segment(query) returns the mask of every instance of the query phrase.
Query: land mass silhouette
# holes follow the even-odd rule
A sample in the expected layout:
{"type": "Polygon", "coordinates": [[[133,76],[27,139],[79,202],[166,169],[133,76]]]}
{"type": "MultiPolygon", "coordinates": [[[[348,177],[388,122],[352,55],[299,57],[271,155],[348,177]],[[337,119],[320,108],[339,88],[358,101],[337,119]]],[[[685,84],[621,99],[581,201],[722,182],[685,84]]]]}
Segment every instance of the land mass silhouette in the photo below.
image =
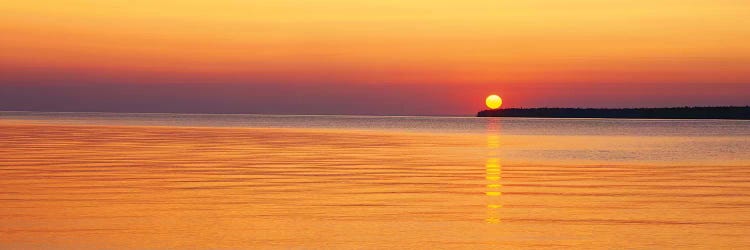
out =
{"type": "Polygon", "coordinates": [[[514,108],[490,110],[484,110],[477,113],[477,117],[529,117],[552,118],[613,118],[658,119],[733,119],[750,120],[750,106],[722,106],[720,107],[681,107],[659,108],[514,108]]]}

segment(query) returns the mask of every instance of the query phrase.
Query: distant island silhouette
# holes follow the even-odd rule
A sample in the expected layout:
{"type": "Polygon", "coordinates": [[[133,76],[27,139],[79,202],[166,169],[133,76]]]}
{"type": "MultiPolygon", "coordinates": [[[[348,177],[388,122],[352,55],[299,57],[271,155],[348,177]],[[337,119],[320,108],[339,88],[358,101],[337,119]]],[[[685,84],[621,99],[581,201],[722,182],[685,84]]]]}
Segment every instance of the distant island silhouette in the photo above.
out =
{"type": "Polygon", "coordinates": [[[623,118],[646,119],[737,119],[750,120],[750,106],[725,106],[721,107],[682,107],[660,108],[554,108],[514,108],[491,110],[484,110],[477,113],[477,117],[528,117],[551,118],[623,118]]]}

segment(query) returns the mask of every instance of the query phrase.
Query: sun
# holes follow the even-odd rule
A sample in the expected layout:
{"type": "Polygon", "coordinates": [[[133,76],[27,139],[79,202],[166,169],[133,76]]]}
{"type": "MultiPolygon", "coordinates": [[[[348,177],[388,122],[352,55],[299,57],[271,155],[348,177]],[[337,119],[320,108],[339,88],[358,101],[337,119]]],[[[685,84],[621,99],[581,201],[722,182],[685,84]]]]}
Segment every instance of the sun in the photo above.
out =
{"type": "Polygon", "coordinates": [[[502,98],[497,95],[493,94],[487,97],[485,101],[487,107],[491,109],[495,109],[499,108],[502,104],[502,98]]]}

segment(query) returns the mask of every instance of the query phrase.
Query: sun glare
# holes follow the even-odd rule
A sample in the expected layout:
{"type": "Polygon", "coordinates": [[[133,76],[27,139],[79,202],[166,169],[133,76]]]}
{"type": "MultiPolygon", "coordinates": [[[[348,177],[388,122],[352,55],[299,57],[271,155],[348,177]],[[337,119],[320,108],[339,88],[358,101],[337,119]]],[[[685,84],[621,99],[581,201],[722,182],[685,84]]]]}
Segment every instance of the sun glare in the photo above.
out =
{"type": "Polygon", "coordinates": [[[498,95],[494,95],[494,94],[488,96],[485,101],[487,107],[491,109],[495,109],[499,108],[502,104],[502,100],[498,95]]]}

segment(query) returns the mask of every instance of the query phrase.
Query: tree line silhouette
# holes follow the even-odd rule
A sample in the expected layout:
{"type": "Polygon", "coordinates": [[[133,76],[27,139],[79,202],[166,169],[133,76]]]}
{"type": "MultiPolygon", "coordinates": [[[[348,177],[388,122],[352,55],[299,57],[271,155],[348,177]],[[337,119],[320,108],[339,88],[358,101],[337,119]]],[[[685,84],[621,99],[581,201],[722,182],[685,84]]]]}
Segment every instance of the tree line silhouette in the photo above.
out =
{"type": "Polygon", "coordinates": [[[515,108],[491,110],[484,110],[477,113],[477,117],[535,117],[558,118],[628,118],[651,119],[750,119],[750,106],[722,106],[718,107],[681,107],[659,108],[515,108]]]}

